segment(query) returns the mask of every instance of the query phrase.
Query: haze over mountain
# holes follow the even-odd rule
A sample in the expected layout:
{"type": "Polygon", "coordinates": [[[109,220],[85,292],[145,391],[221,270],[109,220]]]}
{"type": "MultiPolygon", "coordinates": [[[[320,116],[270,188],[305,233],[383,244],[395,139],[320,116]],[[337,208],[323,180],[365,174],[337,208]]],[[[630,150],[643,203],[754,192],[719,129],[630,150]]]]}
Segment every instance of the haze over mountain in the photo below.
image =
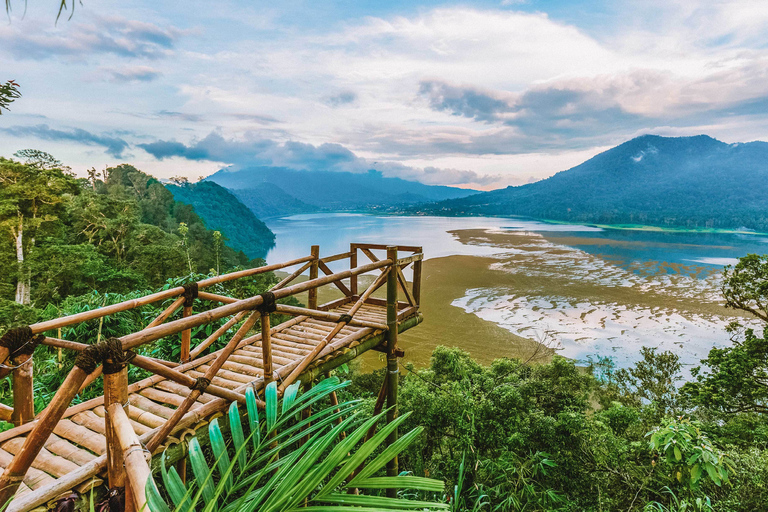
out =
{"type": "Polygon", "coordinates": [[[265,257],[269,249],[274,246],[275,237],[274,233],[231,193],[227,189],[212,182],[203,181],[195,184],[185,184],[181,185],[169,184],[165,185],[172,193],[175,200],[192,206],[197,214],[201,217],[209,229],[220,231],[228,240],[228,245],[237,250],[242,250],[249,258],[265,257]]]}
{"type": "Polygon", "coordinates": [[[280,167],[251,167],[239,170],[222,169],[205,179],[229,189],[255,214],[261,219],[287,215],[319,211],[380,210],[448,199],[460,198],[476,193],[476,190],[430,185],[398,178],[386,177],[374,170],[362,173],[299,170],[280,167]]]}
{"type": "Polygon", "coordinates": [[[535,218],[577,222],[619,224],[633,223],[662,226],[768,229],[768,143],[762,142],[727,144],[705,135],[676,138],[646,135],[631,140],[598,155],[577,166],[535,183],[492,191],[424,206],[417,210],[421,213],[447,215],[521,215],[535,218]]]}

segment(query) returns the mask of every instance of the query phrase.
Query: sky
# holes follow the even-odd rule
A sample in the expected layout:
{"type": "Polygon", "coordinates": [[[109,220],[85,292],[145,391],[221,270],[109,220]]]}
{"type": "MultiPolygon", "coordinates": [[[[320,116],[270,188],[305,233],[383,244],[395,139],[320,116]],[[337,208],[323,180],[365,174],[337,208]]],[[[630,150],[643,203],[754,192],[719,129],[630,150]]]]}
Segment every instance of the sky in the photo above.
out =
{"type": "Polygon", "coordinates": [[[633,0],[369,1],[144,1],[82,0],[69,20],[66,13],[56,23],[57,1],[28,0],[12,0],[12,12],[0,25],[0,83],[13,78],[24,95],[0,116],[0,156],[10,157],[18,149],[33,148],[49,152],[79,173],[127,162],[159,178],[186,176],[194,180],[226,167],[268,166],[360,172],[376,168],[386,176],[486,190],[541,180],[634,137],[648,133],[672,136],[707,134],[729,143],[768,139],[768,3],[760,0],[706,1],[633,0]]]}

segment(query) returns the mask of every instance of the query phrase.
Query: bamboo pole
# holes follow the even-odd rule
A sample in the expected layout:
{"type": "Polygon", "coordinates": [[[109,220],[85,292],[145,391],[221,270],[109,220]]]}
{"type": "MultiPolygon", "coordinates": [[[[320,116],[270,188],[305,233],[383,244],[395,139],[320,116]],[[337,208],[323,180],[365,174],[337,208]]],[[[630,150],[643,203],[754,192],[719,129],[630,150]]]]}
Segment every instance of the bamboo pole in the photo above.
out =
{"type": "MultiPolygon", "coordinates": [[[[399,371],[396,353],[398,333],[397,315],[398,311],[398,264],[394,262],[387,274],[387,322],[388,326],[387,335],[387,423],[393,422],[397,416],[397,400],[399,371]]],[[[387,464],[387,476],[398,476],[398,459],[396,455],[387,464]]],[[[398,250],[396,246],[388,246],[387,251],[387,259],[396,262],[398,250]]],[[[395,428],[386,439],[389,447],[398,440],[398,432],[395,428]]],[[[387,489],[387,497],[397,498],[397,489],[387,489]]]]}
{"type": "MultiPolygon", "coordinates": [[[[349,265],[351,269],[357,267],[358,261],[358,253],[356,245],[351,242],[350,247],[349,259],[350,261],[349,265]]],[[[350,289],[354,297],[358,294],[358,276],[350,276],[350,289]]]]}
{"type": "Polygon", "coordinates": [[[130,483],[130,488],[134,506],[136,511],[149,511],[146,502],[146,484],[151,475],[149,465],[144,450],[129,421],[128,417],[120,404],[112,404],[108,410],[108,417],[112,418],[113,429],[121,450],[128,482],[130,483]]]}
{"type": "Polygon", "coordinates": [[[12,420],[13,408],[10,407],[4,404],[0,404],[0,420],[8,422],[12,422],[12,420]]]}
{"type": "MultiPolygon", "coordinates": [[[[323,340],[317,344],[313,350],[309,353],[279,386],[279,391],[284,392],[285,388],[295,381],[308,365],[315,360],[321,352],[346,325],[346,320],[340,320],[336,325],[331,332],[327,334],[323,340]]],[[[383,272],[368,288],[349,311],[347,315],[351,317],[362,307],[366,299],[382,284],[389,273],[383,272]]],[[[393,260],[387,259],[388,262],[393,260]]]]}
{"type": "MultiPolygon", "coordinates": [[[[181,331],[188,328],[193,328],[234,314],[241,311],[255,309],[263,303],[261,295],[245,299],[185,318],[180,319],[124,336],[120,338],[123,343],[124,350],[130,349],[145,343],[150,342],[181,331]]],[[[365,265],[349,270],[311,280],[278,290],[274,292],[275,300],[300,293],[327,284],[356,275],[387,266],[392,263],[388,260],[378,262],[365,265]]]]}
{"type": "Polygon", "coordinates": [[[157,317],[148,324],[145,328],[150,328],[161,324],[177,310],[184,303],[185,299],[183,296],[177,299],[157,317]]]}
{"type": "Polygon", "coordinates": [[[190,352],[190,359],[195,359],[205,350],[223,335],[231,328],[242,320],[246,315],[248,311],[242,311],[236,315],[219,328],[190,352]]]}
{"type": "MultiPolygon", "coordinates": [[[[413,276],[412,291],[416,306],[420,305],[421,286],[423,259],[414,262],[413,271],[413,276]]],[[[418,253],[424,254],[421,247],[418,248],[418,253]]]]}
{"type": "MultiPolygon", "coordinates": [[[[327,320],[335,322],[339,322],[342,315],[341,313],[322,311],[294,306],[279,304],[277,307],[277,312],[290,314],[293,315],[304,315],[314,319],[327,320]]],[[[388,325],[380,323],[354,319],[347,323],[352,326],[369,327],[377,329],[386,329],[388,325]]]]}
{"type": "MultiPolygon", "coordinates": [[[[351,290],[343,283],[341,279],[338,279],[331,282],[346,296],[351,296],[352,294],[351,290]]],[[[321,260],[318,263],[319,269],[322,270],[325,275],[329,276],[334,274],[332,270],[321,260]]]]}
{"type": "Polygon", "coordinates": [[[261,313],[262,340],[261,338],[262,353],[263,371],[265,385],[269,384],[273,379],[273,366],[271,344],[271,335],[270,318],[269,313],[261,313]]]}
{"type": "Polygon", "coordinates": [[[397,277],[400,287],[404,294],[409,305],[413,306],[417,305],[415,299],[411,291],[409,290],[407,281],[400,267],[396,265],[397,277]]]}
{"type": "Polygon", "coordinates": [[[34,408],[33,371],[33,359],[31,354],[21,354],[12,359],[12,363],[17,367],[12,375],[13,405],[12,423],[17,426],[33,421],[35,414],[34,408]]]}
{"type": "Polygon", "coordinates": [[[243,277],[246,277],[285,268],[312,260],[312,256],[306,256],[285,262],[244,270],[209,278],[198,282],[198,287],[201,288],[243,277]]]}
{"type": "MultiPolygon", "coordinates": [[[[173,415],[157,432],[147,444],[147,447],[151,453],[161,444],[197,399],[203,390],[197,388],[192,390],[190,394],[180,406],[175,411],[173,415]]],[[[237,347],[240,341],[255,324],[260,315],[258,312],[253,312],[240,328],[227,345],[219,354],[203,377],[210,382],[214,377],[223,364],[237,347]]]]}
{"type": "Polygon", "coordinates": [[[105,434],[107,446],[107,463],[109,488],[125,487],[125,473],[121,448],[115,436],[113,416],[109,413],[113,404],[123,410],[128,408],[128,384],[127,367],[123,367],[119,372],[104,375],[104,406],[107,411],[105,418],[105,434]]]}
{"type": "Polygon", "coordinates": [[[283,279],[269,290],[272,291],[283,288],[295,279],[314,264],[312,261],[306,263],[301,267],[288,276],[283,279]]]}
{"type": "MultiPolygon", "coordinates": [[[[319,246],[314,244],[311,248],[311,254],[313,258],[311,262],[309,277],[310,282],[318,278],[319,252],[319,246]]],[[[308,301],[307,305],[309,309],[317,309],[317,288],[312,287],[308,292],[308,301]]]]}
{"type": "Polygon", "coordinates": [[[0,477],[0,503],[4,503],[12,497],[30,466],[44,444],[88,375],[85,370],[75,366],[66,378],[52,400],[46,411],[36,424],[26,439],[22,450],[16,455],[0,477]]]}
{"type": "MultiPolygon", "coordinates": [[[[186,329],[181,332],[180,362],[182,363],[190,361],[191,330],[191,327],[190,329],[186,329]]],[[[188,301],[185,301],[183,309],[183,318],[188,318],[192,313],[192,304],[193,298],[188,301]]]]}
{"type": "MultiPolygon", "coordinates": [[[[34,335],[50,330],[110,315],[181,295],[185,290],[180,286],[138,298],[80,313],[33,324],[30,326],[34,335]]],[[[198,282],[198,289],[240,278],[281,269],[312,260],[311,255],[286,262],[249,269],[213,277],[198,282]]],[[[0,347],[0,361],[7,359],[7,354],[3,358],[3,351],[0,347]]]]}
{"type": "MultiPolygon", "coordinates": [[[[152,372],[165,378],[191,388],[196,384],[196,380],[188,375],[179,371],[164,366],[146,357],[137,355],[132,361],[132,364],[152,372]]],[[[245,396],[241,394],[213,385],[209,385],[206,392],[212,395],[217,396],[232,401],[245,402],[245,396]]]]}
{"type": "Polygon", "coordinates": [[[212,293],[198,291],[198,298],[214,302],[219,302],[227,304],[239,301],[239,299],[212,293]]]}

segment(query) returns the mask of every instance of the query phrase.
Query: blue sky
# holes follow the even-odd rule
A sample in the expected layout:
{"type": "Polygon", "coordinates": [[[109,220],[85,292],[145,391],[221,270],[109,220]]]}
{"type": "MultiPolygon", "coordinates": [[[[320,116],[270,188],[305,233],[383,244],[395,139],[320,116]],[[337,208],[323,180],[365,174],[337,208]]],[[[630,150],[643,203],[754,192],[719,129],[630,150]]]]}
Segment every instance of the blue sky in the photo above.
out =
{"type": "Polygon", "coordinates": [[[574,1],[509,0],[492,2],[392,1],[183,2],[83,0],[71,20],[55,23],[56,3],[30,1],[23,19],[24,1],[16,0],[11,18],[0,25],[0,79],[20,82],[24,96],[0,117],[0,155],[9,156],[18,149],[39,148],[54,154],[78,172],[128,162],[160,178],[182,175],[195,179],[227,166],[269,165],[362,172],[374,167],[387,175],[433,183],[488,189],[531,182],[577,164],[603,150],[640,134],[685,135],[708,134],[730,143],[768,139],[768,4],[758,1],[574,1]]]}

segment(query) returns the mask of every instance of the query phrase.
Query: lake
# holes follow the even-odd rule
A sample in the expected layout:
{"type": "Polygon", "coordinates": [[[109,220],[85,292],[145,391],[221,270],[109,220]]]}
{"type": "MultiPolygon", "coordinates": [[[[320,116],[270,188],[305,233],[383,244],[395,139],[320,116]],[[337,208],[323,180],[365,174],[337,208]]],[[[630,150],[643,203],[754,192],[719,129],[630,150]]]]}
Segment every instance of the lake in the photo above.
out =
{"type": "MultiPolygon", "coordinates": [[[[408,217],[338,213],[302,215],[270,220],[267,224],[276,233],[276,245],[266,257],[270,264],[307,255],[311,244],[320,245],[322,256],[348,251],[350,242],[361,242],[423,246],[426,259],[422,303],[426,323],[402,337],[411,362],[425,365],[433,348],[439,344],[459,346],[484,362],[500,356],[528,357],[537,341],[565,356],[581,361],[597,357],[610,357],[620,367],[636,362],[640,346],[647,345],[677,352],[687,366],[695,365],[713,347],[731,343],[723,327],[738,314],[723,308],[719,292],[720,275],[725,264],[732,264],[747,253],[768,253],[768,237],[759,234],[671,232],[607,229],[577,225],[555,224],[515,218],[465,217],[408,217]]],[[[344,261],[336,263],[335,270],[345,267],[344,261]]]]}

